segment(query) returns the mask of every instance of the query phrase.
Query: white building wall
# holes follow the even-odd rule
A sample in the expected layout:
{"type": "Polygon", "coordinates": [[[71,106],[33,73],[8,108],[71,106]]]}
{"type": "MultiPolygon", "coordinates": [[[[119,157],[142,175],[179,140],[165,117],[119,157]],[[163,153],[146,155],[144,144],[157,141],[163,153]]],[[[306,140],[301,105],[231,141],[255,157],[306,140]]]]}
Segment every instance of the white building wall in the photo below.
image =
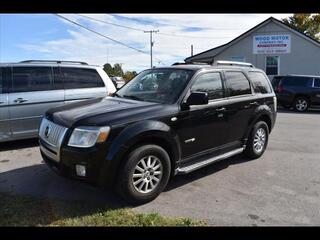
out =
{"type": "Polygon", "coordinates": [[[280,56],[280,66],[279,75],[293,74],[320,75],[320,47],[313,43],[285,28],[278,25],[273,22],[272,21],[249,35],[245,38],[225,49],[222,52],[215,56],[214,60],[231,60],[231,56],[241,56],[245,57],[245,61],[253,64],[257,67],[266,70],[266,56],[272,56],[272,54],[253,54],[253,36],[257,35],[278,34],[291,34],[291,52],[287,54],[273,54],[276,56],[280,56]]]}

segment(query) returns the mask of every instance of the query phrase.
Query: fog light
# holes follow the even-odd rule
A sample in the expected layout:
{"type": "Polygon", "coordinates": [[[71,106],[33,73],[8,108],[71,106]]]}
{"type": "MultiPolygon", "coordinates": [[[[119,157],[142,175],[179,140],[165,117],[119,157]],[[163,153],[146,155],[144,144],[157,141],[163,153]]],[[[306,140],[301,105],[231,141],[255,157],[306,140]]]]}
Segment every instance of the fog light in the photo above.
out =
{"type": "Polygon", "coordinates": [[[85,177],[86,175],[86,167],[83,165],[76,165],[76,173],[78,176],[85,177]]]}

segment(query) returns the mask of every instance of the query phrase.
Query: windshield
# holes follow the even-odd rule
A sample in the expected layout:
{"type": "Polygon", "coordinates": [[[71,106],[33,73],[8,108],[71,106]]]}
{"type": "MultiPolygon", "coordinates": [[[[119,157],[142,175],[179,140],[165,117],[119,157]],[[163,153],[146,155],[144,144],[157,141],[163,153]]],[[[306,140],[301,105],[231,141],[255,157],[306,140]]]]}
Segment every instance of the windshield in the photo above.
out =
{"type": "Polygon", "coordinates": [[[142,72],[120,89],[115,95],[119,97],[129,98],[137,100],[155,102],[166,104],[171,104],[175,102],[178,98],[190,79],[195,72],[191,70],[179,69],[151,69],[142,72]]]}

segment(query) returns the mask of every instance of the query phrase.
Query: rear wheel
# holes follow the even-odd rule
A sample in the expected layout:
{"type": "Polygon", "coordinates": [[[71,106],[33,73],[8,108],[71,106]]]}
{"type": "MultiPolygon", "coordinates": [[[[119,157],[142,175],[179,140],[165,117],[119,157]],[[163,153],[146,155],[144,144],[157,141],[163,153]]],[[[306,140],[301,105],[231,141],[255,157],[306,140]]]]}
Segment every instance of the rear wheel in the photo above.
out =
{"type": "Polygon", "coordinates": [[[263,155],[264,152],[267,146],[269,133],[268,125],[263,121],[258,121],[254,126],[248,140],[244,154],[248,157],[252,159],[254,159],[258,158],[263,155]]]}
{"type": "Polygon", "coordinates": [[[309,107],[309,100],[307,98],[303,97],[297,97],[294,102],[294,109],[299,112],[303,112],[307,111],[307,110],[309,107]]]}
{"type": "Polygon", "coordinates": [[[127,201],[134,204],[140,204],[148,202],[156,198],[161,193],[168,183],[171,170],[169,154],[162,148],[156,145],[144,145],[129,153],[123,168],[120,171],[117,189],[121,196],[127,201]]]}

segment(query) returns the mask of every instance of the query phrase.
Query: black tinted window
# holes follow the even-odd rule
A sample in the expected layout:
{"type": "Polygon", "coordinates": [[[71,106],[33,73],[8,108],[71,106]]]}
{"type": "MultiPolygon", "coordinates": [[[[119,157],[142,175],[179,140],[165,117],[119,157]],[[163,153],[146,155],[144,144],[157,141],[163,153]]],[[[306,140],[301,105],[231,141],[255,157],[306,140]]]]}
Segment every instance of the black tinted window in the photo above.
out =
{"type": "Polygon", "coordinates": [[[315,78],[314,81],[314,87],[320,88],[320,78],[315,78]]]}
{"type": "Polygon", "coordinates": [[[248,80],[242,72],[226,72],[226,81],[230,97],[231,96],[235,96],[249,94],[251,93],[250,85],[248,80]]]}
{"type": "Polygon", "coordinates": [[[220,73],[208,73],[204,74],[199,77],[191,88],[191,91],[196,92],[207,92],[208,94],[209,99],[216,99],[223,98],[223,91],[221,78],[220,73]]]}
{"type": "Polygon", "coordinates": [[[269,86],[269,81],[265,76],[265,75],[260,72],[249,72],[249,76],[253,86],[255,92],[258,93],[270,93],[271,91],[270,84],[269,86]]]}
{"type": "Polygon", "coordinates": [[[74,68],[61,68],[61,72],[64,79],[64,85],[65,89],[86,88],[103,87],[104,85],[103,81],[100,76],[95,69],[74,68]]]}
{"type": "Polygon", "coordinates": [[[44,91],[53,89],[52,88],[52,81],[53,83],[52,71],[51,67],[13,67],[13,92],[39,91],[44,91]]]}
{"type": "Polygon", "coordinates": [[[298,87],[302,87],[307,86],[309,81],[312,78],[306,77],[287,77],[283,79],[282,84],[282,85],[287,86],[298,87]]]}
{"type": "Polygon", "coordinates": [[[60,68],[56,67],[53,67],[53,76],[54,80],[53,83],[54,89],[64,89],[63,80],[63,79],[60,72],[60,68]]]}

